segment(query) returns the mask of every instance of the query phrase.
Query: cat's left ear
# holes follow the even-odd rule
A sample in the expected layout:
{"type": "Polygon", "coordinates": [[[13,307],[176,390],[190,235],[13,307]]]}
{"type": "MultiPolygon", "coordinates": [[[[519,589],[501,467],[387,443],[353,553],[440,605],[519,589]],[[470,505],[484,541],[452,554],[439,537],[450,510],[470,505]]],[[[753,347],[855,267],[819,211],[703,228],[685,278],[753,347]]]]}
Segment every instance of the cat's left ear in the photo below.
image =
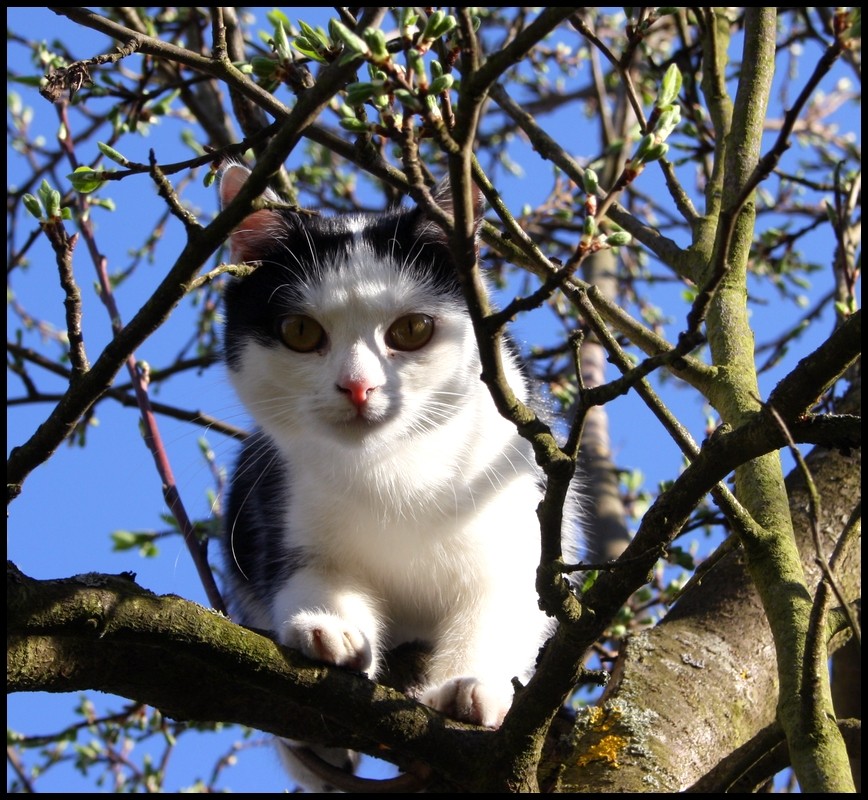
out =
{"type": "MultiPolygon", "coordinates": [[[[235,264],[260,260],[266,247],[286,234],[288,221],[279,211],[264,209],[249,214],[230,235],[229,241],[232,259],[235,264]]],[[[231,164],[222,171],[219,180],[219,195],[221,208],[225,208],[236,196],[250,175],[250,170],[238,164],[231,164]]],[[[272,190],[267,190],[262,197],[273,202],[280,202],[280,198],[272,190]]]]}

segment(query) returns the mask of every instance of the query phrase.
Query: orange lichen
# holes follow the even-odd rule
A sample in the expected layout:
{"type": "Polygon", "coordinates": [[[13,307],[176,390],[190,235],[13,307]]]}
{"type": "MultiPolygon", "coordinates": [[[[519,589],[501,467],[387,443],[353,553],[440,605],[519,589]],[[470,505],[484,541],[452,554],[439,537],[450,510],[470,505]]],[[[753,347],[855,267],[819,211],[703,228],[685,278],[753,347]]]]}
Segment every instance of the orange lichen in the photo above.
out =
{"type": "Polygon", "coordinates": [[[621,713],[620,709],[616,707],[610,708],[605,708],[597,706],[589,706],[582,710],[585,714],[587,726],[602,731],[609,731],[621,718],[621,713]]]}
{"type": "Polygon", "coordinates": [[[601,736],[600,740],[579,757],[577,761],[578,766],[585,766],[591,762],[600,761],[615,769],[619,768],[618,756],[627,744],[627,738],[607,733],[621,721],[621,711],[618,707],[610,708],[595,706],[591,706],[583,709],[585,717],[584,722],[588,729],[594,731],[601,736]]]}
{"type": "Polygon", "coordinates": [[[587,717],[587,721],[590,726],[598,726],[603,720],[605,716],[603,709],[598,706],[589,706],[584,709],[587,717]]]}
{"type": "Polygon", "coordinates": [[[621,750],[627,745],[627,741],[624,737],[612,735],[607,735],[585,753],[580,756],[577,761],[578,766],[582,767],[594,761],[604,761],[611,767],[615,769],[619,768],[618,757],[621,750]]]}

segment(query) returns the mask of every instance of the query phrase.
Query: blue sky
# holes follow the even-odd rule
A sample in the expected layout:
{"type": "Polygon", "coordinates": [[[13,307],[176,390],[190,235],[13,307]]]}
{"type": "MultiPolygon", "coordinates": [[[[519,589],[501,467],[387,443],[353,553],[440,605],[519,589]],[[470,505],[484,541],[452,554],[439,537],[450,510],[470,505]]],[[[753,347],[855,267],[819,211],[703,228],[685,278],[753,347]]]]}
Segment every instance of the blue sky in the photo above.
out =
{"type": "MultiPolygon", "coordinates": [[[[190,559],[178,536],[161,543],[159,558],[142,559],[133,551],[113,553],[110,544],[111,531],[164,529],[161,485],[139,431],[135,411],[106,400],[100,405],[85,448],[63,445],[51,460],[28,476],[22,495],[10,505],[7,527],[8,555],[28,576],[57,579],[85,572],[136,572],[139,584],[157,593],[173,593],[203,604],[208,604],[190,559]]],[[[648,488],[677,474],[683,459],[674,444],[662,433],[645,407],[632,395],[608,405],[615,461],[621,466],[643,470],[648,488]]],[[[114,270],[130,263],[129,247],[141,245],[148,227],[157,224],[162,208],[146,175],[110,186],[117,211],[94,210],[98,244],[114,270]]],[[[236,448],[235,441],[161,416],[159,424],[187,510],[196,519],[209,517],[212,476],[197,442],[205,436],[220,465],[228,468],[236,448]]],[[[221,369],[211,369],[203,376],[172,380],[155,399],[199,410],[242,426],[247,418],[229,389],[221,369]]],[[[34,249],[28,275],[14,279],[15,299],[33,315],[63,327],[62,296],[51,252],[43,243],[34,249]]],[[[51,35],[72,43],[72,50],[83,59],[108,50],[104,37],[90,34],[44,8],[9,8],[6,21],[14,31],[35,39],[51,35]]],[[[7,698],[8,725],[28,735],[52,732],[79,702],[77,695],[14,695],[7,698]]],[[[175,791],[206,775],[215,754],[222,754],[238,736],[235,732],[183,738],[171,762],[167,790],[175,791]]],[[[222,783],[240,791],[280,791],[285,781],[270,748],[256,747],[243,752],[222,783]]],[[[76,253],[75,270],[84,298],[86,343],[92,361],[111,337],[108,316],[93,291],[94,273],[82,243],[76,253]]],[[[168,363],[189,335],[190,310],[181,308],[161,331],[143,345],[136,356],[158,366],[168,363]]],[[[137,161],[147,161],[147,148],[154,148],[162,162],[190,157],[177,143],[181,124],[168,121],[145,139],[125,141],[124,154],[137,161]]],[[[116,292],[123,320],[128,321],[170,265],[162,260],[141,268],[116,292]]],[[[501,182],[503,197],[514,209],[547,193],[551,170],[540,161],[533,172],[501,182]]],[[[26,440],[52,407],[48,404],[14,406],[7,410],[7,451],[26,440]]],[[[699,441],[703,435],[706,411],[693,394],[680,391],[672,380],[663,388],[664,396],[699,441]]],[[[59,123],[53,108],[33,91],[11,86],[34,111],[33,127],[53,146],[59,123]]],[[[82,780],[73,769],[62,768],[39,781],[41,791],[93,791],[93,782],[82,780]]],[[[795,309],[767,314],[757,305],[758,344],[776,335],[796,317],[795,309]]],[[[216,211],[216,193],[199,185],[186,193],[203,221],[216,211]]],[[[28,163],[8,146],[7,185],[14,186],[27,173],[28,163]]],[[[171,220],[159,252],[164,260],[180,250],[183,234],[171,220]]],[[[807,350],[803,344],[773,373],[761,378],[764,395],[807,350]]],[[[286,8],[289,17],[322,24],[329,9],[286,8]]],[[[831,287],[831,274],[826,270],[815,277],[805,295],[817,298],[831,287]]],[[[538,341],[542,320],[522,322],[517,338],[538,341]]],[[[813,245],[817,262],[827,263],[832,244],[818,234],[813,245]]],[[[22,48],[7,43],[9,65],[20,65],[25,57],[22,48]]],[[[101,709],[119,709],[125,702],[116,698],[94,697],[101,709]]],[[[858,107],[841,110],[861,136],[858,107]]],[[[559,134],[581,147],[582,133],[565,126],[559,134]]],[[[7,336],[13,338],[21,320],[7,310],[7,336]]],[[[63,384],[40,374],[40,386],[62,392],[63,384]]],[[[8,374],[8,395],[21,397],[21,383],[8,374]]],[[[658,175],[647,174],[647,192],[662,191],[658,175]]],[[[91,142],[77,154],[85,161],[97,155],[91,142]]],[[[676,317],[666,329],[673,341],[683,319],[676,317]]],[[[818,325],[818,335],[829,331],[832,321],[828,316],[818,325]]],[[[33,338],[32,344],[56,352],[51,345],[33,338]]],[[[773,291],[756,287],[772,302],[773,291]]],[[[263,9],[253,9],[266,27],[263,9]]]]}

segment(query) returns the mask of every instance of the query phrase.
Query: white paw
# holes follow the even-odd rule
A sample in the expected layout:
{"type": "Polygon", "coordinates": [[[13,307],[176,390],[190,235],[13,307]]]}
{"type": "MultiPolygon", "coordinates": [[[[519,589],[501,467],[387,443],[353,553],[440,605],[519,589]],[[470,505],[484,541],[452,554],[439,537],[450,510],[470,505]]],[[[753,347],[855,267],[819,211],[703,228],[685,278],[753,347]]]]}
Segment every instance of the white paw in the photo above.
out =
{"type": "Polygon", "coordinates": [[[310,658],[361,672],[367,672],[372,664],[372,648],[367,638],[358,628],[336,615],[325,613],[302,612],[293,616],[282,637],[285,645],[299,650],[310,658]]]}
{"type": "Polygon", "coordinates": [[[425,690],[421,694],[421,702],[456,719],[492,728],[499,728],[512,702],[512,689],[510,685],[509,691],[499,690],[472,677],[453,678],[439,686],[425,690]]]}

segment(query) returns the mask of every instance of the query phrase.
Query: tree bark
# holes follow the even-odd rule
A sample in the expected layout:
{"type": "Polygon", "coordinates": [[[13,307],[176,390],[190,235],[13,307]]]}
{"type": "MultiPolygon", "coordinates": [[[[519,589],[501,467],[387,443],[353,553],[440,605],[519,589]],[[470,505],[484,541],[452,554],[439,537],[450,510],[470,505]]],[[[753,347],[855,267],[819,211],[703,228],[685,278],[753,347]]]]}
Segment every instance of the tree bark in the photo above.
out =
{"type": "Polygon", "coordinates": [[[234,722],[277,735],[314,742],[338,743],[378,756],[390,749],[396,763],[412,771],[421,754],[443,780],[465,783],[480,763],[485,763],[486,731],[454,722],[388,688],[349,671],[312,662],[256,632],[236,625],[219,613],[173,595],[157,596],[136,585],[131,575],[86,574],[60,580],[33,580],[7,561],[7,693],[22,691],[72,692],[94,689],[147,703],[175,720],[234,722]]]}
{"type": "MultiPolygon", "coordinates": [[[[614,791],[622,792],[683,791],[692,786],[719,762],[775,721],[778,690],[775,650],[759,598],[745,570],[741,549],[730,552],[678,601],[660,625],[631,637],[624,645],[609,685],[599,704],[581,713],[574,743],[574,766],[562,778],[567,792],[614,791]]],[[[861,452],[846,454],[817,447],[807,460],[822,501],[820,527],[828,556],[861,494],[861,452]]],[[[816,590],[820,575],[813,551],[805,480],[800,473],[792,473],[787,482],[793,521],[809,585],[816,590]]],[[[861,547],[852,547],[842,565],[838,576],[850,601],[861,596],[861,547]]],[[[726,775],[727,785],[716,784],[716,791],[724,791],[740,774],[726,775]]]]}

